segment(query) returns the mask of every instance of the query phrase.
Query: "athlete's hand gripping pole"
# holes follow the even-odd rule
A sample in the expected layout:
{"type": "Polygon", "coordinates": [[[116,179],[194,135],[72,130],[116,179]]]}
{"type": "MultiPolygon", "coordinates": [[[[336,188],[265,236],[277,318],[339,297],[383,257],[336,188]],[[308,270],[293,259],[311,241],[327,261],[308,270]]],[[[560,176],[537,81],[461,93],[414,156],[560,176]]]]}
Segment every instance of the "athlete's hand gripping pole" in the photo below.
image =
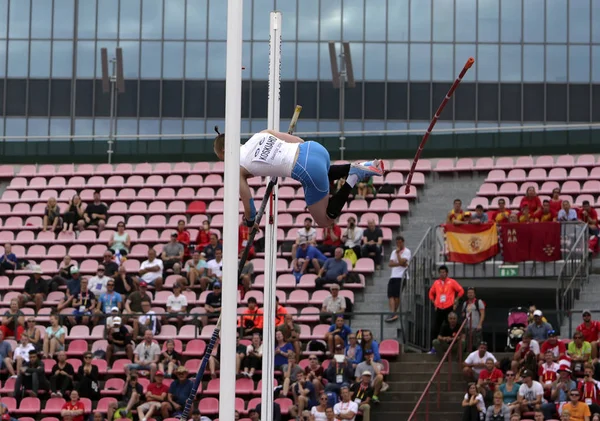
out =
{"type": "Polygon", "coordinates": [[[437,110],[428,128],[421,141],[411,166],[407,179],[405,187],[405,194],[409,193],[414,172],[418,161],[422,152],[435,125],[443,110],[462,80],[464,76],[474,63],[474,58],[470,57],[465,64],[462,70],[456,79],[440,105],[437,110]]]}

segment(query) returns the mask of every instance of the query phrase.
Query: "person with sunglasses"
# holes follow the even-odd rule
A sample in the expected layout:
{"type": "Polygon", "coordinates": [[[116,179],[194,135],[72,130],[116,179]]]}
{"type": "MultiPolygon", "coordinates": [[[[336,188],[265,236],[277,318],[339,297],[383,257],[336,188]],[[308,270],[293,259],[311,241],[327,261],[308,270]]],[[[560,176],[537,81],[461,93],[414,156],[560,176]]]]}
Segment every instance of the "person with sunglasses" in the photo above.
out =
{"type": "Polygon", "coordinates": [[[591,359],[592,349],[591,344],[587,341],[585,341],[582,333],[576,331],[573,337],[574,340],[568,344],[567,353],[571,360],[571,367],[577,377],[582,377],[584,369],[584,364],[592,361],[591,359]]]}
{"type": "Polygon", "coordinates": [[[40,329],[37,328],[35,322],[36,324],[35,318],[29,317],[27,320],[25,329],[23,332],[22,337],[27,336],[30,342],[35,348],[38,352],[42,350],[43,344],[41,333],[40,329]]]}
{"type": "Polygon", "coordinates": [[[589,406],[584,403],[580,401],[580,392],[576,389],[572,389],[569,394],[570,401],[562,406],[563,415],[567,411],[570,415],[569,421],[590,421],[591,417],[591,412],[589,406]]]}
{"type": "Polygon", "coordinates": [[[98,297],[107,292],[107,283],[113,279],[105,275],[105,268],[101,263],[97,269],[97,274],[89,279],[88,289],[92,292],[98,297]]]}
{"type": "MultiPolygon", "coordinates": [[[[77,380],[77,389],[81,397],[87,398],[92,400],[96,400],[100,399],[99,382],[99,370],[96,365],[92,364],[93,356],[92,352],[85,352],[83,358],[83,364],[79,367],[76,378],[77,380]]],[[[110,360],[107,361],[110,365],[110,360]]]]}
{"type": "Polygon", "coordinates": [[[561,405],[568,401],[569,397],[569,391],[576,388],[577,386],[576,382],[571,379],[571,371],[569,367],[563,364],[560,367],[558,371],[558,378],[551,384],[551,395],[548,403],[542,404],[541,409],[543,412],[546,419],[552,419],[557,410],[557,405],[561,405]]]}
{"type": "Polygon", "coordinates": [[[498,387],[498,391],[502,393],[503,397],[503,401],[509,408],[512,413],[518,410],[518,405],[517,401],[520,384],[515,382],[516,377],[514,371],[508,370],[505,375],[505,382],[498,387]]]}

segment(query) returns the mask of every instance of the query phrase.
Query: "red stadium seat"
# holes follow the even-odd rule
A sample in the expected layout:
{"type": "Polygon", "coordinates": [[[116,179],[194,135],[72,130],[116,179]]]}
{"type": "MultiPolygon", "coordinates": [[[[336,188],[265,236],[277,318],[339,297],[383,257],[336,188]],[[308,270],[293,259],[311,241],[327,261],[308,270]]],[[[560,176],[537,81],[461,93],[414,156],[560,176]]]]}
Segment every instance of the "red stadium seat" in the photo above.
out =
{"type": "Polygon", "coordinates": [[[399,355],[400,351],[399,343],[395,340],[392,339],[382,340],[379,346],[380,354],[383,357],[396,357],[399,355]]]}
{"type": "Polygon", "coordinates": [[[182,354],[187,357],[199,357],[203,356],[206,348],[206,344],[204,340],[198,339],[191,339],[187,344],[182,354]]]}
{"type": "Polygon", "coordinates": [[[19,408],[14,410],[10,412],[16,415],[25,414],[36,414],[40,412],[41,408],[41,403],[38,397],[24,397],[21,401],[19,408]]]}
{"type": "Polygon", "coordinates": [[[101,391],[101,395],[106,396],[120,396],[125,382],[125,380],[117,377],[113,377],[106,380],[104,387],[101,391]]]}
{"type": "Polygon", "coordinates": [[[61,413],[62,406],[66,403],[65,399],[61,398],[50,398],[46,403],[46,404],[43,410],[41,410],[41,413],[45,415],[56,415],[61,413]]]}

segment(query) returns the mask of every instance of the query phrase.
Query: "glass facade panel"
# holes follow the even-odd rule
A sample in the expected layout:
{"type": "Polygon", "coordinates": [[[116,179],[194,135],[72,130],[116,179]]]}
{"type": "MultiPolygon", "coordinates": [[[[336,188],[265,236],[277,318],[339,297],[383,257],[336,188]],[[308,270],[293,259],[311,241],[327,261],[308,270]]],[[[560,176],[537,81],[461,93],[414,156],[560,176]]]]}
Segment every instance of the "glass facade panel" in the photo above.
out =
{"type": "Polygon", "coordinates": [[[546,80],[549,82],[567,82],[567,47],[562,45],[548,45],[546,48],[546,80]]]}
{"type": "Polygon", "coordinates": [[[590,43],[590,0],[579,0],[577,1],[568,1],[569,11],[569,42],[586,43],[590,43]]]}
{"type": "Polygon", "coordinates": [[[499,42],[499,24],[500,0],[479,0],[478,7],[478,42],[499,42]]]}
{"type": "Polygon", "coordinates": [[[179,79],[183,78],[184,68],[184,43],[174,41],[172,42],[168,41],[164,42],[163,61],[163,78],[179,79]]]}
{"type": "Polygon", "coordinates": [[[208,68],[207,79],[216,79],[223,80],[226,70],[226,42],[208,42],[208,56],[211,58],[208,61],[208,68]]]}
{"type": "Polygon", "coordinates": [[[276,10],[281,11],[282,13],[282,39],[286,41],[296,39],[297,19],[297,0],[278,0],[276,3],[276,10]]]}
{"type": "Polygon", "coordinates": [[[341,39],[341,17],[342,13],[341,0],[328,0],[326,1],[322,1],[320,7],[320,40],[327,41],[332,40],[336,41],[341,39]]]}
{"type": "MultiPolygon", "coordinates": [[[[27,76],[28,72],[29,44],[27,41],[9,41],[8,46],[8,66],[7,77],[18,77],[22,78],[27,76]]],[[[47,66],[47,71],[49,71],[49,60],[47,66]]],[[[47,54],[49,55],[49,50],[47,54]]]]}
{"type": "Polygon", "coordinates": [[[140,76],[143,78],[151,78],[153,79],[161,77],[161,68],[160,64],[162,61],[162,43],[157,41],[145,41],[141,43],[141,63],[140,76]]]}
{"type": "Polygon", "coordinates": [[[0,0],[0,38],[6,38],[7,34],[8,12],[8,6],[9,0],[0,0]]]}
{"type": "Polygon", "coordinates": [[[27,122],[27,136],[46,136],[46,138],[35,139],[31,139],[32,141],[37,142],[47,141],[48,139],[47,137],[49,133],[49,118],[29,118],[27,122]]]}
{"type": "MultiPolygon", "coordinates": [[[[365,17],[364,0],[343,0],[343,41],[361,41],[364,37],[364,19],[365,17]]],[[[385,7],[384,3],[383,7],[385,7]]]]}
{"type": "MultiPolygon", "coordinates": [[[[186,38],[189,40],[205,40],[207,37],[207,4],[208,0],[187,0],[186,7],[186,38]]],[[[248,2],[244,2],[244,7],[248,2]]]]}
{"type": "MultiPolygon", "coordinates": [[[[7,117],[5,123],[5,136],[26,136],[26,129],[27,121],[25,118],[17,117],[7,117]]],[[[9,138],[5,140],[8,142],[13,141],[22,141],[22,139],[9,138]]]]}
{"type": "Polygon", "coordinates": [[[164,39],[172,39],[179,40],[184,38],[185,24],[185,0],[167,0],[164,4],[164,39]]]}
{"type": "Polygon", "coordinates": [[[181,134],[183,130],[182,123],[184,122],[180,119],[163,119],[161,126],[161,134],[181,134]]]}
{"type": "Polygon", "coordinates": [[[136,41],[120,41],[119,44],[123,51],[123,66],[124,74],[126,78],[137,78],[139,75],[139,65],[140,47],[140,43],[136,41]]]}
{"type": "Polygon", "coordinates": [[[431,79],[431,59],[430,44],[410,44],[410,58],[409,62],[410,66],[410,81],[427,81],[431,79]]]}
{"type": "Polygon", "coordinates": [[[90,1],[78,2],[78,20],[77,24],[78,32],[78,39],[92,39],[95,37],[96,29],[96,0],[88,0],[90,1]]]}
{"type": "Polygon", "coordinates": [[[297,75],[298,80],[314,80],[318,78],[319,58],[318,43],[308,43],[304,42],[302,43],[298,43],[298,52],[297,75]]]}
{"type": "MultiPolygon", "coordinates": [[[[52,1],[43,1],[41,2],[33,2],[33,6],[31,10],[31,18],[34,23],[31,27],[31,38],[45,38],[47,39],[51,37],[52,29],[52,1]]],[[[16,2],[12,0],[11,5],[11,12],[16,2]]],[[[11,25],[11,37],[15,37],[12,34],[12,22],[11,25]]],[[[21,0],[23,4],[30,2],[21,0]]]]}
{"type": "Polygon", "coordinates": [[[600,81],[600,46],[593,46],[592,49],[592,82],[595,83],[599,83],[600,81]]]}
{"type": "MultiPolygon", "coordinates": [[[[77,44],[77,65],[76,69],[78,78],[93,78],[95,75],[94,69],[95,69],[95,41],[79,41],[77,44]]],[[[125,54],[124,56],[124,61],[126,61],[125,54]]],[[[98,61],[100,58],[98,55],[98,61]]]]}
{"type": "Polygon", "coordinates": [[[11,1],[9,12],[9,38],[29,38],[30,18],[30,2],[26,1],[11,1]]]}
{"type": "MultiPolygon", "coordinates": [[[[6,57],[7,59],[6,43],[7,42],[3,41],[1,42],[0,43],[0,77],[2,77],[6,76],[6,57]]],[[[2,120],[0,117],[0,121],[2,120]]]]}
{"type": "Polygon", "coordinates": [[[118,32],[118,0],[98,0],[97,18],[97,39],[116,39],[118,32]]]}
{"type": "Polygon", "coordinates": [[[302,0],[298,2],[298,22],[302,22],[298,27],[298,40],[317,40],[319,36],[319,0],[302,0]]]}
{"type": "MultiPolygon", "coordinates": [[[[50,63],[51,43],[48,41],[32,41],[30,48],[31,58],[29,72],[29,76],[33,78],[50,78],[50,63]]],[[[28,75],[25,73],[20,76],[28,75]]],[[[11,44],[16,41],[11,41],[11,44]]]]}
{"type": "MultiPolygon", "coordinates": [[[[351,55],[354,74],[355,80],[362,80],[364,77],[364,70],[363,72],[364,64],[364,43],[352,43],[351,41],[350,45],[351,55]]],[[[330,63],[328,66],[330,70],[331,68],[330,63]]]]}
{"type": "Polygon", "coordinates": [[[185,67],[185,79],[200,79],[206,76],[206,42],[186,42],[185,67]]]}
{"type": "MultiPolygon", "coordinates": [[[[73,32],[74,28],[72,22],[73,22],[75,9],[74,0],[54,0],[54,12],[53,37],[56,38],[73,39],[73,32]]],[[[34,2],[36,9],[38,6],[39,2],[34,2]]]]}
{"type": "Polygon", "coordinates": [[[522,53],[520,45],[501,45],[500,50],[500,80],[503,82],[517,82],[521,81],[521,57],[522,53]]]}
{"type": "MultiPolygon", "coordinates": [[[[138,120],[129,118],[123,118],[117,120],[116,129],[117,134],[122,135],[133,135],[138,134],[138,120]]],[[[119,139],[118,142],[123,141],[130,141],[133,139],[119,139]]]]}
{"type": "Polygon", "coordinates": [[[592,9],[591,13],[592,27],[591,29],[592,35],[591,41],[594,43],[600,43],[600,0],[593,0],[591,5],[592,9]]]}
{"type": "MultiPolygon", "coordinates": [[[[93,119],[75,119],[75,135],[80,136],[89,136],[93,135],[93,131],[94,121],[93,119]]],[[[87,139],[83,138],[81,139],[73,139],[76,141],[88,141],[92,138],[87,139]]]]}
{"type": "Polygon", "coordinates": [[[253,0],[253,13],[252,17],[253,39],[258,40],[269,40],[270,22],[270,12],[274,7],[274,0],[253,0]]]}
{"type": "MultiPolygon", "coordinates": [[[[52,47],[52,78],[71,78],[73,73],[73,45],[72,41],[54,41],[52,47]]],[[[32,49],[32,63],[33,61],[33,47],[32,49]]]]}
{"type": "MultiPolygon", "coordinates": [[[[462,68],[467,61],[469,57],[476,57],[476,44],[457,44],[455,47],[455,68],[453,71],[455,77],[462,68]]],[[[476,72],[471,69],[465,76],[462,81],[475,81],[476,77],[476,72]]]]}
{"type": "Polygon", "coordinates": [[[187,134],[198,134],[205,133],[205,120],[204,120],[185,119],[187,120],[184,120],[184,133],[187,134]]]}
{"type": "Polygon", "coordinates": [[[209,39],[220,40],[226,40],[226,25],[222,23],[227,21],[227,2],[223,2],[222,0],[209,0],[208,9],[208,33],[209,39]]]}
{"type": "Polygon", "coordinates": [[[476,4],[477,0],[460,0],[455,3],[456,10],[455,15],[456,26],[455,29],[455,40],[458,42],[476,42],[476,25],[474,24],[476,21],[476,4]]]}
{"type": "Polygon", "coordinates": [[[296,43],[282,42],[281,67],[281,78],[284,79],[291,80],[295,79],[296,63],[296,43]]]}
{"type": "Polygon", "coordinates": [[[393,81],[404,81],[408,80],[408,44],[395,44],[390,43],[387,47],[387,79],[393,81]]]}
{"type": "Polygon", "coordinates": [[[522,42],[522,0],[503,0],[500,2],[501,10],[501,16],[500,20],[501,24],[501,42],[522,42]]]}
{"type": "Polygon", "coordinates": [[[388,0],[387,19],[387,31],[388,41],[409,41],[409,0],[388,0]]]}
{"type": "Polygon", "coordinates": [[[543,82],[544,80],[544,46],[542,45],[525,45],[523,53],[524,60],[523,67],[523,81],[528,82],[543,82]]]}
{"type": "Polygon", "coordinates": [[[490,82],[497,82],[499,79],[499,65],[498,61],[499,55],[499,50],[498,45],[479,44],[477,51],[477,78],[479,81],[490,82]]]}
{"type": "Polygon", "coordinates": [[[254,42],[252,48],[252,66],[250,70],[252,74],[252,79],[264,80],[268,80],[269,70],[269,42],[254,42]]]}
{"type": "Polygon", "coordinates": [[[563,43],[567,42],[567,0],[548,0],[546,4],[547,5],[546,12],[546,41],[554,43],[563,43]]]}
{"type": "Polygon", "coordinates": [[[156,119],[140,119],[139,124],[139,135],[155,135],[160,133],[160,120],[156,119]]]}
{"type": "Polygon", "coordinates": [[[542,18],[544,15],[544,0],[523,0],[523,17],[524,21],[523,26],[523,32],[524,42],[529,43],[544,42],[544,19],[542,18]]]}
{"type": "Polygon", "coordinates": [[[70,119],[62,118],[50,118],[50,136],[65,136],[67,137],[61,138],[57,138],[51,140],[53,141],[65,141],[69,140],[68,136],[70,135],[71,129],[70,119]]]}
{"type": "Polygon", "coordinates": [[[432,79],[435,81],[450,81],[455,79],[454,68],[457,67],[454,63],[454,44],[434,44],[432,57],[433,63],[433,70],[432,79]]]}
{"type": "Polygon", "coordinates": [[[589,46],[570,45],[569,48],[569,81],[577,83],[588,83],[590,80],[590,50],[589,46]]]}
{"type": "Polygon", "coordinates": [[[142,39],[160,39],[163,34],[163,0],[144,0],[142,3],[142,39]]]}
{"type": "Polygon", "coordinates": [[[367,43],[365,46],[365,55],[364,59],[365,67],[365,80],[374,81],[380,81],[385,80],[385,74],[386,66],[384,65],[386,56],[386,51],[385,44],[381,43],[367,43]]]}
{"type": "Polygon", "coordinates": [[[365,41],[385,41],[386,37],[386,0],[365,0],[365,41]]]}
{"type": "Polygon", "coordinates": [[[410,41],[431,41],[431,0],[420,0],[418,1],[412,1],[410,5],[410,41]]]}
{"type": "Polygon", "coordinates": [[[433,40],[435,41],[448,42],[454,40],[454,0],[434,0],[433,5],[433,40]]]}
{"type": "Polygon", "coordinates": [[[129,0],[127,1],[120,1],[119,39],[140,39],[141,5],[141,0],[129,0]]]}

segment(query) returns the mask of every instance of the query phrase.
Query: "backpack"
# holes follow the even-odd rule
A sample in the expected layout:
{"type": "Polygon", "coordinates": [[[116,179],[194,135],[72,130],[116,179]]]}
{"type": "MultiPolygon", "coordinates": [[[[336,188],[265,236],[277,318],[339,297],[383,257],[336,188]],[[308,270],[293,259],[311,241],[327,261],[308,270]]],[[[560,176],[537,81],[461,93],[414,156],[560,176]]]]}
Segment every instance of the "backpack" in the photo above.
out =
{"type": "Polygon", "coordinates": [[[330,392],[326,392],[327,398],[327,407],[332,408],[339,402],[338,394],[332,391],[328,391],[330,392]]]}
{"type": "Polygon", "coordinates": [[[345,317],[346,319],[350,319],[352,317],[353,309],[353,304],[351,300],[347,297],[343,297],[345,298],[346,309],[345,307],[345,317]]]}

